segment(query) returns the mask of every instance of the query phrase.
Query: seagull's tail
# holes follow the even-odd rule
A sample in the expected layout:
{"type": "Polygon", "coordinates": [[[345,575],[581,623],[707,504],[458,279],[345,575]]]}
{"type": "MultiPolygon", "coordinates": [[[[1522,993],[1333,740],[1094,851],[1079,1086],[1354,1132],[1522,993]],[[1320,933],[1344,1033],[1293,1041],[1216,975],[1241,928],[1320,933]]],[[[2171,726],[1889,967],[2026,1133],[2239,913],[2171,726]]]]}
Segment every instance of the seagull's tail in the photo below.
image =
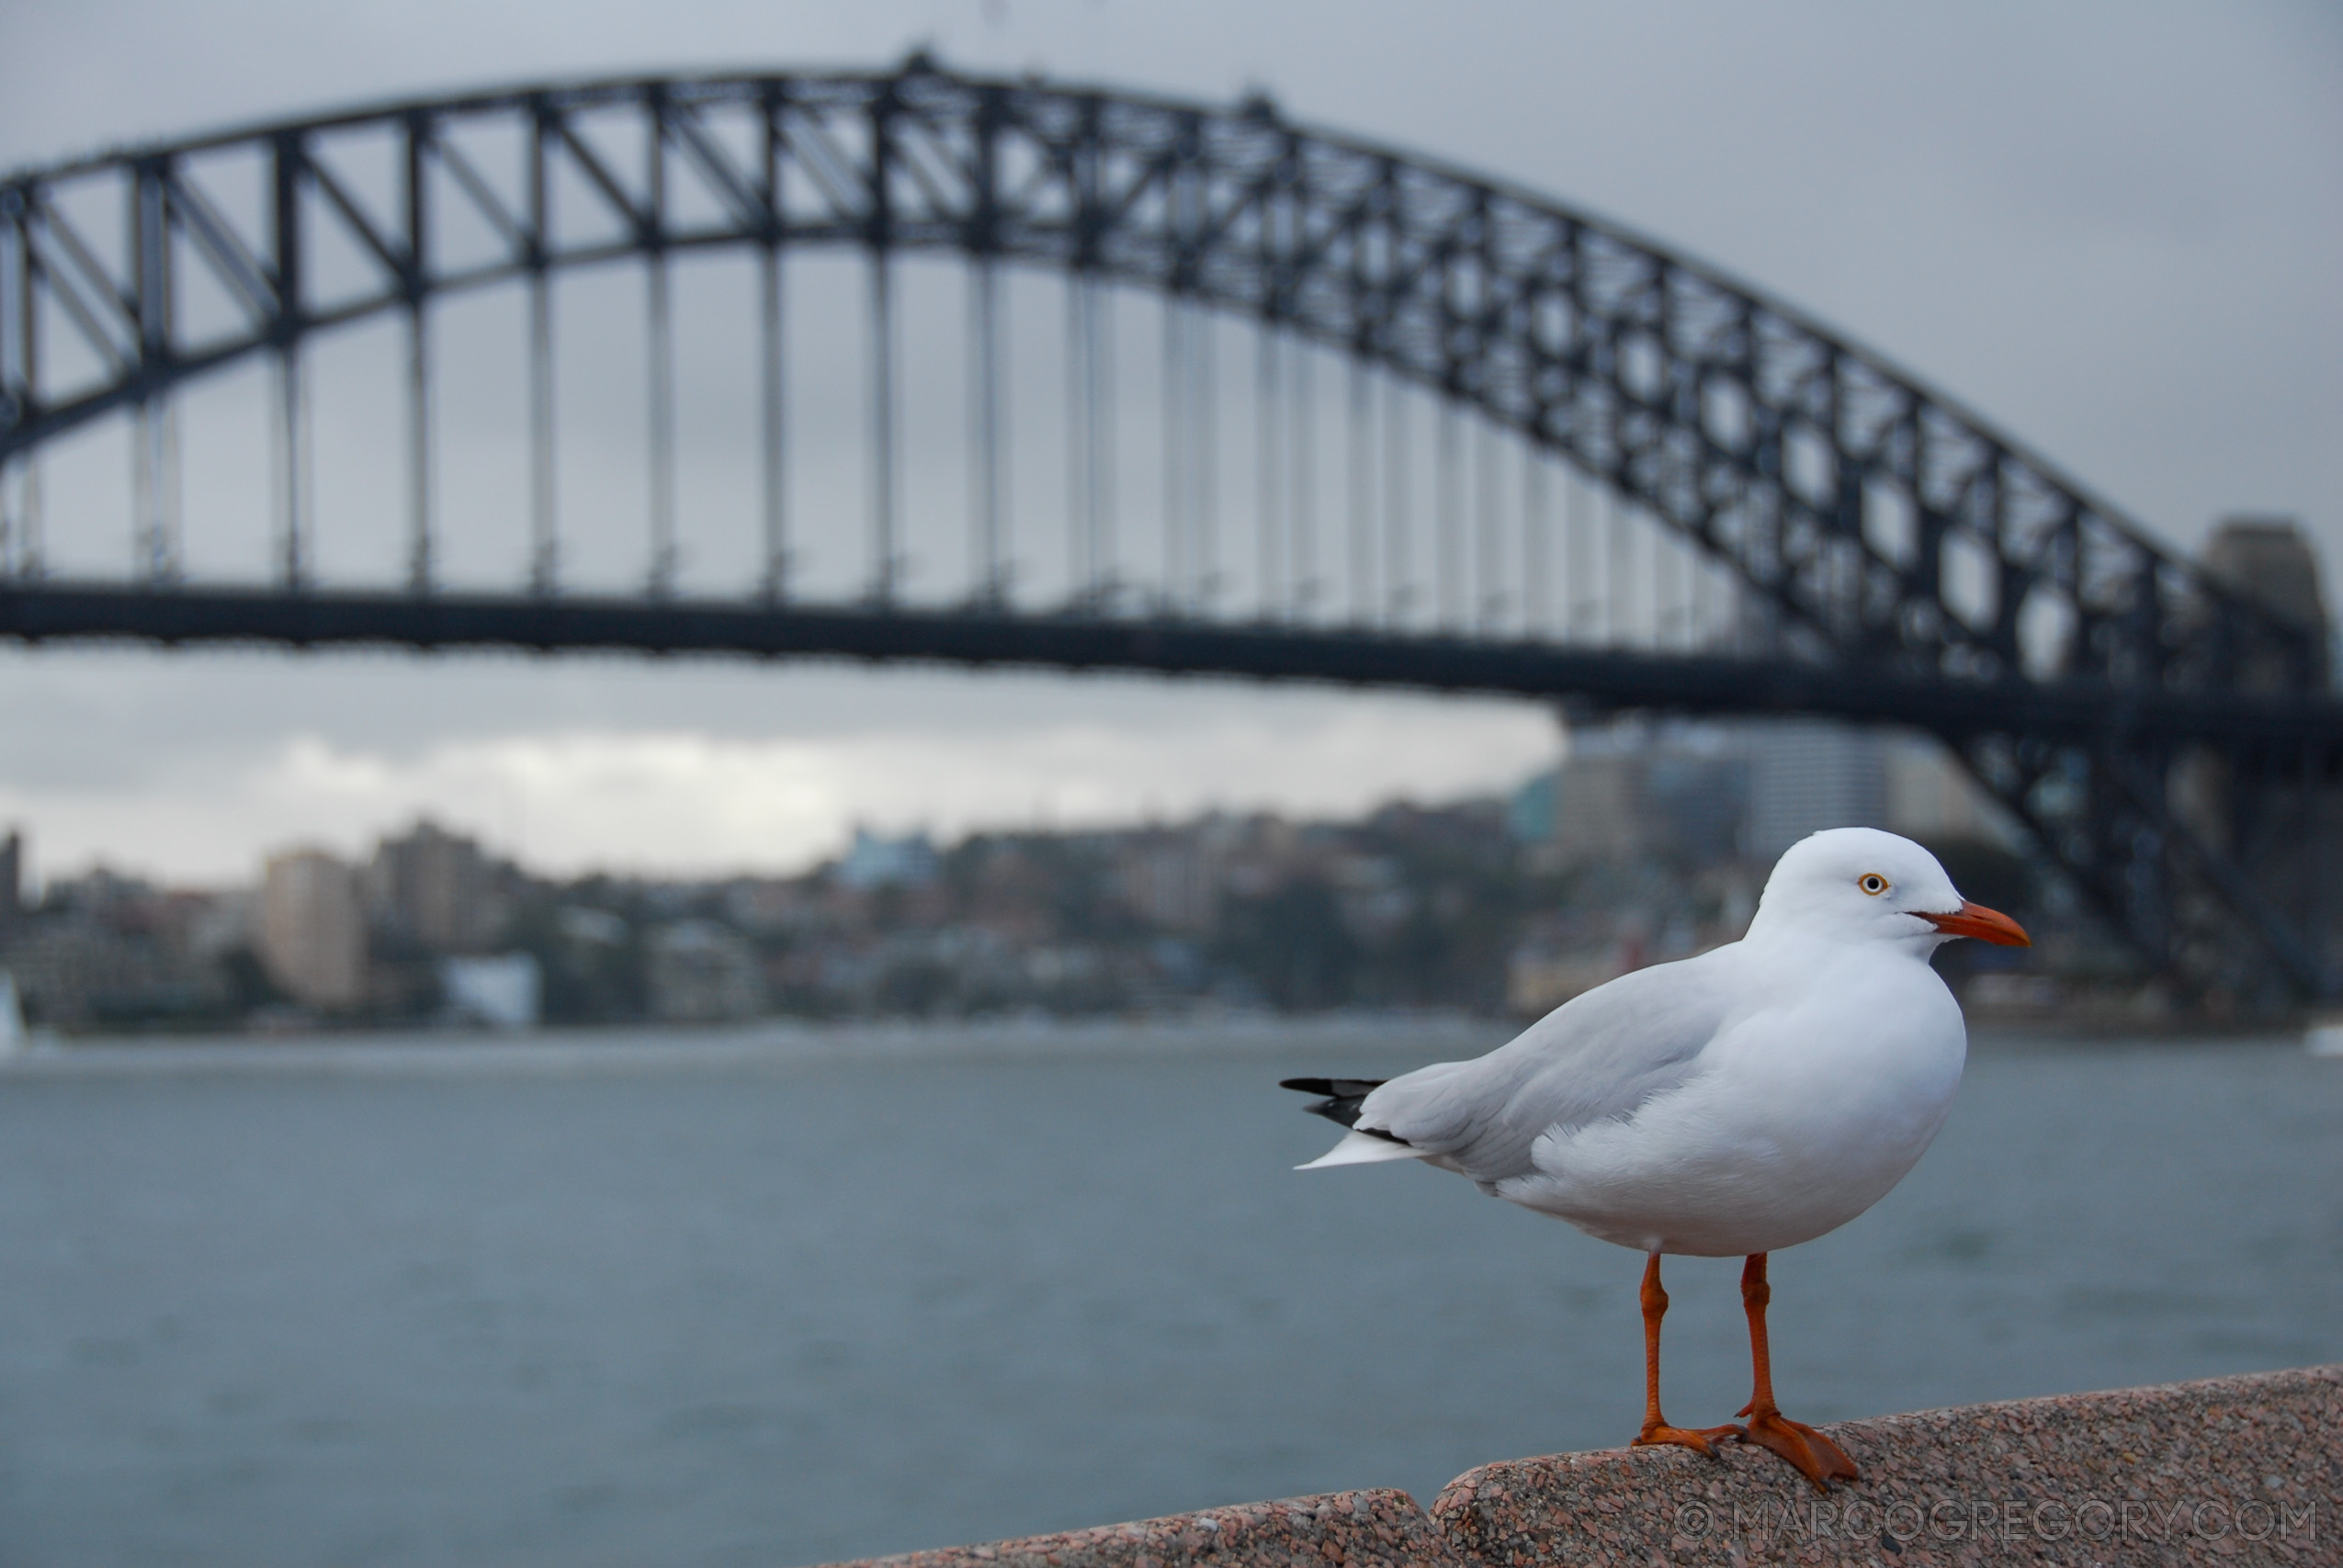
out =
{"type": "Polygon", "coordinates": [[[1384,1080],[1303,1077],[1282,1080],[1279,1087],[1326,1097],[1305,1108],[1352,1131],[1326,1155],[1296,1168],[1305,1170],[1336,1166],[1422,1157],[1424,1153],[1382,1129],[1355,1127],[1364,1101],[1384,1080]]]}

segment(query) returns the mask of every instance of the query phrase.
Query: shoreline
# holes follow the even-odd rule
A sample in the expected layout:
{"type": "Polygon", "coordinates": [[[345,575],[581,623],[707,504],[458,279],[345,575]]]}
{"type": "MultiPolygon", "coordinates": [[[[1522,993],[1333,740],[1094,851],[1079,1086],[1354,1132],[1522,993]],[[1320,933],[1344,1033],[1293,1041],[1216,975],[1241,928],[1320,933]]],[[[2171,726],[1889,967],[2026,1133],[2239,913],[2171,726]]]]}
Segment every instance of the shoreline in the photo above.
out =
{"type": "MultiPolygon", "coordinates": [[[[1429,1011],[1089,1020],[1045,1016],[977,1021],[849,1020],[815,1021],[778,1019],[732,1025],[610,1024],[507,1032],[444,1029],[347,1031],[281,1035],[250,1033],[42,1036],[0,1057],[0,1079],[79,1077],[164,1070],[208,1071],[322,1070],[357,1073],[633,1070],[666,1067],[794,1066],[883,1059],[977,1061],[1061,1057],[1251,1054],[1319,1048],[1480,1054],[1506,1042],[1525,1027],[1516,1021],[1429,1011]]],[[[2049,1022],[1973,1024],[1971,1054],[2146,1047],[2177,1050],[2303,1047],[2299,1032],[2269,1029],[2083,1028],[2049,1022]]]]}

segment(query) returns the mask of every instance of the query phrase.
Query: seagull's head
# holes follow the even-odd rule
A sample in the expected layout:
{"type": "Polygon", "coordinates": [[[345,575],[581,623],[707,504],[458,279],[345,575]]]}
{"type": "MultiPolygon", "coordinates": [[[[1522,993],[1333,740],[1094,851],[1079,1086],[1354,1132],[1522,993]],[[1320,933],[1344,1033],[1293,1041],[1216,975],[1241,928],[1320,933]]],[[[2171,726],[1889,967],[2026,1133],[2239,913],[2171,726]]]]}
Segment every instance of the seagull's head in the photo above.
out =
{"type": "Polygon", "coordinates": [[[1913,947],[1923,955],[1952,937],[1969,936],[1999,945],[2031,945],[2029,937],[2010,917],[1964,900],[1935,857],[1919,844],[1890,833],[1862,827],[1820,830],[1791,847],[1775,864],[1749,929],[1752,936],[1796,932],[1848,942],[1895,941],[1913,947]]]}

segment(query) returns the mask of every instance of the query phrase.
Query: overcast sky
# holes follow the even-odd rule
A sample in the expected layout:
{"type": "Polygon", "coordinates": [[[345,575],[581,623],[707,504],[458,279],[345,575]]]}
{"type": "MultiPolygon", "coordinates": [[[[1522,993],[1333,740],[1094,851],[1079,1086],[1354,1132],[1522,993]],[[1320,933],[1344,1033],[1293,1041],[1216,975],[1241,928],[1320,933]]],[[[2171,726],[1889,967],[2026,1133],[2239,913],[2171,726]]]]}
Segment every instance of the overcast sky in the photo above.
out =
{"type": "MultiPolygon", "coordinates": [[[[2216,513],[2244,510],[2299,515],[2335,563],[2343,547],[2343,17],[2332,4],[1580,4],[1499,0],[1445,6],[1074,0],[524,6],[481,0],[354,4],[0,0],[0,165],[20,165],[250,118],[489,83],[672,68],[883,64],[924,41],[951,64],[1027,71],[1220,101],[1265,85],[1295,118],[1391,142],[1601,211],[1786,298],[1957,397],[2167,538],[2192,548],[2216,513]]],[[[1525,707],[1189,683],[573,660],[62,652],[0,649],[0,818],[26,826],[46,874],[107,860],[177,879],[244,878],[268,847],[313,839],[351,852],[424,809],[548,867],[793,868],[834,850],[855,819],[889,827],[1124,819],[1223,805],[1348,811],[1398,792],[1427,797],[1509,785],[1554,752],[1551,721],[1525,707]]]]}

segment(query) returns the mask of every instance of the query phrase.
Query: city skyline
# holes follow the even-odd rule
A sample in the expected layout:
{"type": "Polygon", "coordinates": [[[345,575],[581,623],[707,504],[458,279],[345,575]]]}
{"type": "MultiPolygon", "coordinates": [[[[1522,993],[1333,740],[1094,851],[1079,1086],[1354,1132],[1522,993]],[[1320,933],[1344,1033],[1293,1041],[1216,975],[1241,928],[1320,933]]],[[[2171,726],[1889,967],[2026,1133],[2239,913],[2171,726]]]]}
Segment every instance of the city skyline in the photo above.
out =
{"type": "Polygon", "coordinates": [[[298,841],[271,846],[255,876],[215,887],[162,887],[104,867],[28,888],[20,832],[0,852],[0,959],[39,1018],[76,1031],[480,1022],[707,1022],[793,1014],[1177,1011],[1231,1005],[1307,1010],[1364,1003],[1536,1011],[1617,972],[1737,938],[1783,843],[1819,829],[1860,822],[1919,836],[2031,905],[2051,894],[2014,854],[2015,834],[1939,747],[1844,727],[1696,725],[1627,718],[1502,795],[1383,803],[1341,818],[1210,811],[1174,818],[968,833],[951,840],[858,830],[843,851],[794,874],[549,875],[428,816],[381,830],[368,852],[345,857],[298,841]]]}

